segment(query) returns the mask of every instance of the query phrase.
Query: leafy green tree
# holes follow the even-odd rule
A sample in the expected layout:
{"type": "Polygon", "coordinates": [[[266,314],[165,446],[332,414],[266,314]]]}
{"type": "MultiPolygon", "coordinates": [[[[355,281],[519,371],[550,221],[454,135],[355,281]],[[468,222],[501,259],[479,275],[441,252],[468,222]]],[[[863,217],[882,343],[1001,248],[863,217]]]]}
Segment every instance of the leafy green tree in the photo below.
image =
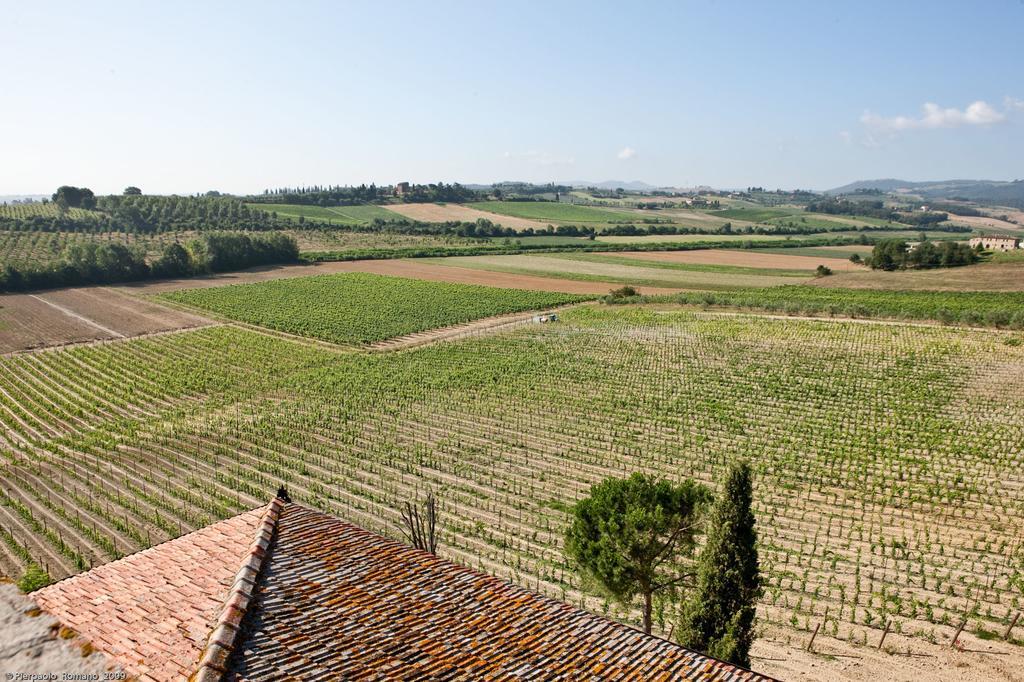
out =
{"type": "Polygon", "coordinates": [[[898,239],[884,239],[877,242],[873,248],[870,263],[872,269],[895,270],[905,267],[909,246],[905,240],[898,239]]]}
{"type": "Polygon", "coordinates": [[[627,479],[609,478],[591,488],[589,496],[575,505],[565,539],[566,554],[582,569],[585,576],[596,581],[609,595],[628,606],[639,596],[642,600],[644,632],[651,633],[653,600],[656,593],[672,593],[693,575],[689,568],[702,510],[710,497],[706,488],[689,480],[677,485],[636,473],[627,479]]]}
{"type": "Polygon", "coordinates": [[[142,190],[139,188],[134,186],[130,186],[125,188],[123,192],[124,196],[137,196],[142,195],[142,190]]]}
{"type": "Polygon", "coordinates": [[[72,208],[94,209],[97,203],[97,199],[91,189],[85,188],[81,188],[70,186],[60,186],[51,198],[55,202],[62,203],[66,206],[72,208]]]}
{"type": "Polygon", "coordinates": [[[174,277],[187,276],[193,273],[194,267],[191,256],[187,250],[180,244],[175,242],[168,245],[164,250],[160,258],[152,264],[152,274],[157,277],[174,277]]]}
{"type": "Polygon", "coordinates": [[[743,462],[731,467],[722,493],[714,505],[709,518],[706,542],[698,560],[697,587],[685,608],[678,641],[685,646],[744,667],[749,667],[749,651],[753,641],[757,601],[762,593],[754,515],[752,509],[752,476],[749,464],[743,462]]]}

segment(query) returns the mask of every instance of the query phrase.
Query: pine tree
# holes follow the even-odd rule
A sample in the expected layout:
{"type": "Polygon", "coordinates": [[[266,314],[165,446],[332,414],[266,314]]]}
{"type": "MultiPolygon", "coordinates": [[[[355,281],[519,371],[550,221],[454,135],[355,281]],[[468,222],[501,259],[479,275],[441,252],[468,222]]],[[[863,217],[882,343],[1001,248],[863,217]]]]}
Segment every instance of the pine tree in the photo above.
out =
{"type": "Polygon", "coordinates": [[[700,515],[710,494],[702,485],[687,480],[677,485],[635,472],[629,479],[609,478],[591,488],[590,495],[576,504],[566,533],[565,550],[570,559],[609,594],[623,604],[631,606],[638,595],[643,599],[643,628],[649,634],[652,629],[653,601],[656,595],[673,593],[692,576],[690,558],[699,527],[700,515]]]}
{"type": "Polygon", "coordinates": [[[698,561],[697,587],[685,609],[679,633],[680,644],[743,667],[749,667],[749,653],[754,637],[754,625],[757,602],[762,593],[754,516],[752,510],[752,484],[750,466],[746,462],[735,465],[729,472],[722,494],[713,506],[707,529],[707,539],[698,561]]]}

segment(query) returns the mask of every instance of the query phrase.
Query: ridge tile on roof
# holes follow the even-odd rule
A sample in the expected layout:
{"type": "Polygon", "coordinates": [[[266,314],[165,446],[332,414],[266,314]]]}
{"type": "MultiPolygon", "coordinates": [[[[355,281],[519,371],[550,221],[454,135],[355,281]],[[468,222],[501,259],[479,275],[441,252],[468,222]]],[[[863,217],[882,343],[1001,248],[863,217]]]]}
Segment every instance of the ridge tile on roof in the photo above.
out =
{"type": "Polygon", "coordinates": [[[218,682],[222,679],[228,659],[237,644],[240,624],[252,599],[257,579],[274,537],[277,521],[284,503],[281,497],[277,497],[267,505],[256,531],[256,535],[243,559],[199,662],[198,668],[191,679],[195,682],[218,682]]]}

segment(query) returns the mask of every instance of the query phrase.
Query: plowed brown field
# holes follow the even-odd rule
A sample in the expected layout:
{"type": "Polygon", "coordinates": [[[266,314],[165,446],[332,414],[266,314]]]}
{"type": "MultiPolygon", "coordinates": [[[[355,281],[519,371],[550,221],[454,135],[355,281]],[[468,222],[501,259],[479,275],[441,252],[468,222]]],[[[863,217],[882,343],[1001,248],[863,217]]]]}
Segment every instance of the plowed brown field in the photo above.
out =
{"type": "Polygon", "coordinates": [[[171,309],[150,301],[129,296],[108,286],[42,292],[34,294],[13,294],[0,296],[0,353],[5,353],[84,342],[128,337],[202,326],[212,323],[208,319],[194,314],[171,309]]]}
{"type": "Polygon", "coordinates": [[[411,219],[426,222],[443,222],[452,221],[475,222],[480,218],[489,220],[493,223],[518,230],[532,228],[536,230],[544,230],[549,223],[533,220],[496,214],[456,204],[416,203],[389,205],[383,207],[411,219]]]}

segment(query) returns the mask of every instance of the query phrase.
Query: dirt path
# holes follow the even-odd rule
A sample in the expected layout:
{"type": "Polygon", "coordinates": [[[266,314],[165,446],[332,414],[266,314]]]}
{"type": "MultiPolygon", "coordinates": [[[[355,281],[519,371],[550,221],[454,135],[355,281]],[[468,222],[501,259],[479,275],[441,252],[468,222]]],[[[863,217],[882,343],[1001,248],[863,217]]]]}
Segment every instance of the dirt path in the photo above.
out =
{"type": "Polygon", "coordinates": [[[663,252],[621,252],[605,253],[600,255],[618,256],[647,261],[692,264],[720,265],[759,268],[814,271],[819,264],[827,264],[833,271],[864,271],[865,267],[845,260],[817,258],[813,256],[765,253],[744,250],[706,249],[702,250],[663,252]]]}
{"type": "Polygon", "coordinates": [[[948,636],[943,642],[932,644],[922,640],[892,633],[885,639],[885,650],[878,650],[876,643],[880,633],[873,633],[868,645],[855,644],[821,634],[815,637],[814,652],[807,652],[806,645],[811,633],[801,633],[802,637],[793,641],[791,630],[785,631],[776,626],[766,626],[767,633],[754,642],[751,655],[753,669],[783,680],[818,680],[890,682],[903,682],[909,680],[940,680],[963,682],[980,682],[1020,680],[1018,647],[999,641],[985,642],[967,634],[961,636],[966,648],[961,651],[948,646],[948,636]]]}
{"type": "Polygon", "coordinates": [[[570,305],[550,310],[508,314],[485,318],[454,326],[438,329],[422,331],[374,343],[367,347],[370,351],[391,351],[400,350],[487,333],[491,333],[511,327],[531,323],[535,316],[563,311],[578,306],[570,305]]]}

